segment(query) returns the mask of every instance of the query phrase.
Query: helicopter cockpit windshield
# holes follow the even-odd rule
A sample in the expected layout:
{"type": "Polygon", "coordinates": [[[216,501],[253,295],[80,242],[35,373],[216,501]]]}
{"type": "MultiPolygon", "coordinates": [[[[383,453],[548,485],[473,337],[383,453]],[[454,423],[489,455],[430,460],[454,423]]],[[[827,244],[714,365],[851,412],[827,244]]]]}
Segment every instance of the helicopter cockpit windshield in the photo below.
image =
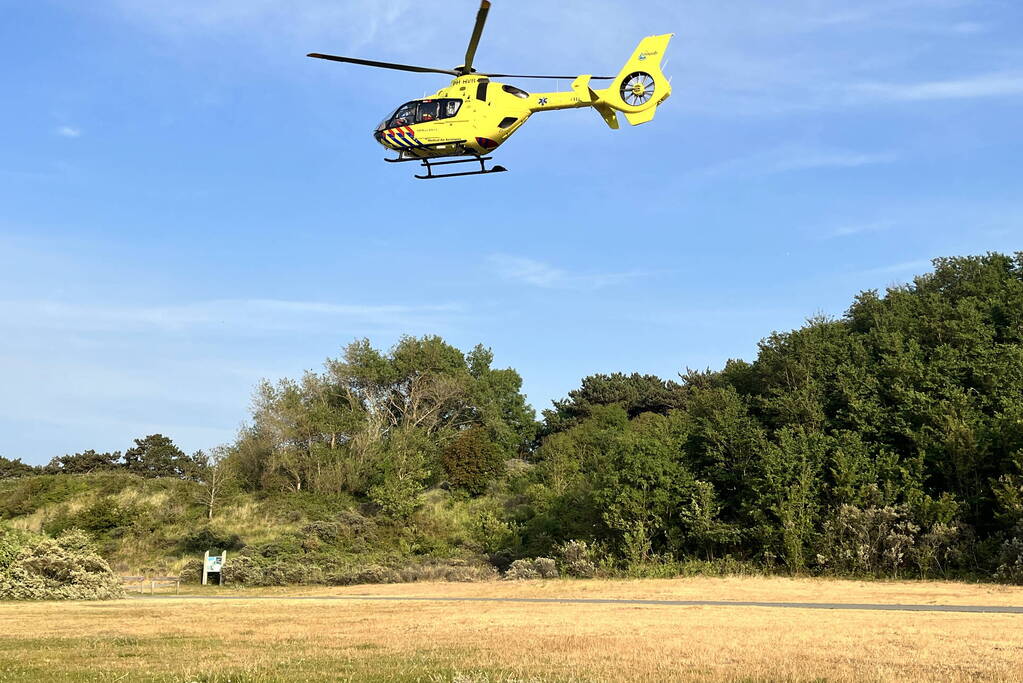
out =
{"type": "Polygon", "coordinates": [[[436,99],[415,101],[407,103],[398,108],[391,116],[382,121],[376,130],[381,131],[386,129],[407,126],[455,117],[461,108],[462,100],[458,99],[436,99]]]}

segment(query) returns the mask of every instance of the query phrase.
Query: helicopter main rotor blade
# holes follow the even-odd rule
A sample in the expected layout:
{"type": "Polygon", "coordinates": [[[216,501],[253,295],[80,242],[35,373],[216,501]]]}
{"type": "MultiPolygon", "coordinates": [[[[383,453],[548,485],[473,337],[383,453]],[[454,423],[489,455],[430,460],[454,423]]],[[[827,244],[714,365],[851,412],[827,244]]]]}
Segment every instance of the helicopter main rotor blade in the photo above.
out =
{"type": "Polygon", "coordinates": [[[477,16],[475,25],[467,50],[464,64],[464,68],[467,73],[471,73],[476,53],[491,6],[490,0],[482,0],[479,12],[477,16]]]}
{"type": "MultiPolygon", "coordinates": [[[[579,76],[558,76],[536,75],[525,75],[503,74],[490,73],[482,74],[476,75],[492,78],[513,78],[538,79],[575,80],[579,76]]],[[[591,80],[613,80],[618,77],[591,76],[591,80]]]]}
{"type": "Polygon", "coordinates": [[[460,75],[455,71],[408,65],[375,61],[316,53],[309,53],[308,57],[372,67],[411,72],[420,73],[435,73],[452,75],[456,76],[460,75]]]}

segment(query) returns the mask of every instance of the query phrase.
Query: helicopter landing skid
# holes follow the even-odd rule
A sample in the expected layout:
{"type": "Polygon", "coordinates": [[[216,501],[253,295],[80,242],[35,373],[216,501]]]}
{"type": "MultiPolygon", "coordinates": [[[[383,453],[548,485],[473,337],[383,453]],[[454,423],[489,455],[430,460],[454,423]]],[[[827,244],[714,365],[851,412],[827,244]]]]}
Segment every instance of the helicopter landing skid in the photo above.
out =
{"type": "Polygon", "coordinates": [[[493,159],[491,157],[476,156],[472,158],[447,161],[430,162],[427,158],[422,160],[422,166],[427,169],[427,175],[415,175],[415,178],[424,180],[489,174],[494,173],[505,172],[508,170],[498,164],[487,170],[485,162],[493,159]],[[480,165],[480,170],[454,173],[436,174],[433,173],[433,167],[437,166],[466,163],[472,163],[477,161],[480,165]]]}

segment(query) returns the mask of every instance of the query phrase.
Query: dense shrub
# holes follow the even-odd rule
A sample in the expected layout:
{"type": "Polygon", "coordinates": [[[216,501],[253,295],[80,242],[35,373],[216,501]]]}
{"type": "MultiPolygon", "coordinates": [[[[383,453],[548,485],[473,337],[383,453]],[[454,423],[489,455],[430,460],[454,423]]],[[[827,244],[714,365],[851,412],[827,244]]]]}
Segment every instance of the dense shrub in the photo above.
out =
{"type": "Polygon", "coordinates": [[[222,550],[233,551],[241,549],[244,545],[240,537],[236,534],[223,531],[210,526],[205,526],[186,535],[181,542],[182,549],[186,552],[202,553],[208,551],[218,551],[222,550]]]}
{"type": "Polygon", "coordinates": [[[353,510],[342,510],[331,519],[314,521],[305,525],[298,534],[302,548],[309,552],[320,550],[323,546],[342,547],[356,551],[366,549],[367,544],[374,540],[377,528],[374,521],[353,510]]]}
{"type": "Polygon", "coordinates": [[[76,512],[63,511],[44,525],[47,534],[56,535],[68,529],[77,528],[99,535],[116,536],[134,525],[140,518],[142,511],[139,507],[128,504],[122,504],[112,497],[105,497],[97,500],[83,510],[76,512]]]}
{"type": "Polygon", "coordinates": [[[517,526],[504,520],[494,511],[484,509],[475,514],[472,521],[474,536],[481,551],[489,553],[497,553],[503,550],[514,550],[520,543],[520,538],[517,526]]]}
{"type": "Polygon", "coordinates": [[[559,574],[556,561],[550,558],[541,558],[528,558],[518,560],[512,563],[504,577],[505,580],[520,580],[549,579],[558,578],[559,574]]]}
{"type": "Polygon", "coordinates": [[[179,578],[182,583],[189,584],[200,584],[202,575],[203,563],[202,559],[190,559],[184,565],[179,572],[179,578]]]}
{"type": "Polygon", "coordinates": [[[33,536],[27,532],[20,530],[0,526],[0,573],[3,573],[15,560],[18,556],[20,552],[31,540],[33,536]]]}
{"type": "Polygon", "coordinates": [[[936,522],[927,529],[915,522],[908,506],[875,507],[862,509],[849,505],[842,505],[825,525],[825,545],[816,560],[823,569],[840,573],[895,577],[908,570],[914,570],[924,577],[936,569],[943,572],[948,565],[959,560],[963,551],[961,546],[967,536],[961,525],[936,522]]]}
{"type": "Polygon", "coordinates": [[[630,578],[655,578],[704,577],[760,576],[766,573],[762,565],[747,561],[741,561],[729,556],[713,560],[704,560],[692,559],[679,562],[672,561],[664,562],[658,566],[653,563],[628,568],[624,574],[630,578]]]}
{"type": "MultiPolygon", "coordinates": [[[[225,584],[255,586],[278,586],[316,584],[324,583],[325,579],[323,569],[312,562],[283,559],[270,559],[257,555],[242,554],[229,555],[223,567],[223,580],[225,584]]],[[[201,574],[201,565],[198,570],[201,574]]]]}
{"type": "MultiPolygon", "coordinates": [[[[259,586],[265,585],[265,574],[262,566],[254,557],[240,555],[229,555],[222,568],[222,578],[225,584],[233,584],[259,586]]],[[[200,565],[200,578],[202,570],[200,565]]]]}
{"type": "Polygon", "coordinates": [[[596,574],[597,570],[596,554],[593,548],[584,541],[568,541],[559,547],[560,563],[561,569],[565,575],[580,578],[591,578],[596,574]]]}
{"type": "Polygon", "coordinates": [[[312,539],[324,544],[336,544],[343,536],[343,527],[338,522],[328,521],[315,521],[308,524],[301,529],[300,533],[303,538],[303,542],[307,543],[312,539]]]}
{"type": "Polygon", "coordinates": [[[263,560],[282,561],[289,561],[298,556],[304,555],[301,537],[291,534],[285,534],[271,541],[249,545],[241,553],[255,558],[264,563],[263,560]]]}
{"type": "Polygon", "coordinates": [[[399,569],[398,572],[401,582],[407,583],[422,582],[480,582],[493,580],[498,577],[498,571],[492,566],[485,563],[452,560],[450,561],[413,565],[399,569]]]}
{"type": "Polygon", "coordinates": [[[1014,537],[1003,544],[1000,555],[1000,564],[995,575],[996,579],[1005,582],[1023,585],[1023,537],[1014,537]]]}
{"type": "Polygon", "coordinates": [[[402,579],[398,571],[390,568],[378,565],[368,565],[335,573],[329,576],[328,580],[330,584],[343,586],[350,585],[375,584],[385,584],[400,583],[402,579]]]}
{"type": "Polygon", "coordinates": [[[53,458],[43,470],[49,474],[86,474],[94,472],[115,470],[123,468],[120,452],[106,453],[99,453],[94,450],[88,450],[82,453],[70,454],[53,458]]]}
{"type": "Polygon", "coordinates": [[[88,490],[87,482],[81,478],[64,475],[51,475],[23,478],[4,483],[0,500],[0,519],[7,519],[30,514],[45,506],[64,502],[88,490]]]}
{"type": "Polygon", "coordinates": [[[0,529],[0,600],[101,600],[121,598],[125,595],[119,577],[114,574],[107,563],[99,557],[87,536],[79,530],[68,530],[55,539],[43,537],[29,537],[0,529]]]}
{"type": "Polygon", "coordinates": [[[38,473],[38,468],[25,464],[19,459],[13,460],[0,456],[0,480],[7,479],[14,479],[33,475],[38,473]]]}
{"type": "Polygon", "coordinates": [[[264,567],[264,585],[277,586],[321,584],[324,582],[324,572],[319,566],[311,562],[299,561],[282,561],[272,563],[264,567]]]}
{"type": "Polygon", "coordinates": [[[502,549],[487,555],[488,562],[503,574],[507,571],[516,559],[516,553],[510,549],[502,549]]]}
{"type": "Polygon", "coordinates": [[[377,524],[371,519],[354,510],[342,510],[334,515],[334,519],[338,525],[343,534],[350,538],[369,539],[376,531],[377,524]]]}
{"type": "Polygon", "coordinates": [[[498,477],[504,469],[504,458],[501,448],[495,443],[486,430],[480,427],[474,427],[463,432],[449,444],[442,454],[441,463],[452,486],[462,489],[474,495],[482,494],[490,483],[498,477]]]}

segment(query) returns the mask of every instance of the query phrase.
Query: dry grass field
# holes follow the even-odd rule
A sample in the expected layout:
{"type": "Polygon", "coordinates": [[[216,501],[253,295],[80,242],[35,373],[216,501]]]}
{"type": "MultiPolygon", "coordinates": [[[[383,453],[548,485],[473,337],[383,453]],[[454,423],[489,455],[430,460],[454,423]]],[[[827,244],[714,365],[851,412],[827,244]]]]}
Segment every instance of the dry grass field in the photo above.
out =
{"type": "Polygon", "coordinates": [[[0,604],[0,681],[279,681],[338,680],[365,681],[654,681],[681,680],[904,681],[1023,680],[1023,615],[845,611],[764,608],[558,604],[288,600],[289,596],[559,597],[996,605],[1023,605],[1023,589],[946,583],[886,583],[756,578],[655,581],[568,581],[468,584],[426,584],[258,591],[225,590],[196,599],[146,598],[104,603],[0,604]],[[216,600],[218,595],[272,599],[216,600]]]}

